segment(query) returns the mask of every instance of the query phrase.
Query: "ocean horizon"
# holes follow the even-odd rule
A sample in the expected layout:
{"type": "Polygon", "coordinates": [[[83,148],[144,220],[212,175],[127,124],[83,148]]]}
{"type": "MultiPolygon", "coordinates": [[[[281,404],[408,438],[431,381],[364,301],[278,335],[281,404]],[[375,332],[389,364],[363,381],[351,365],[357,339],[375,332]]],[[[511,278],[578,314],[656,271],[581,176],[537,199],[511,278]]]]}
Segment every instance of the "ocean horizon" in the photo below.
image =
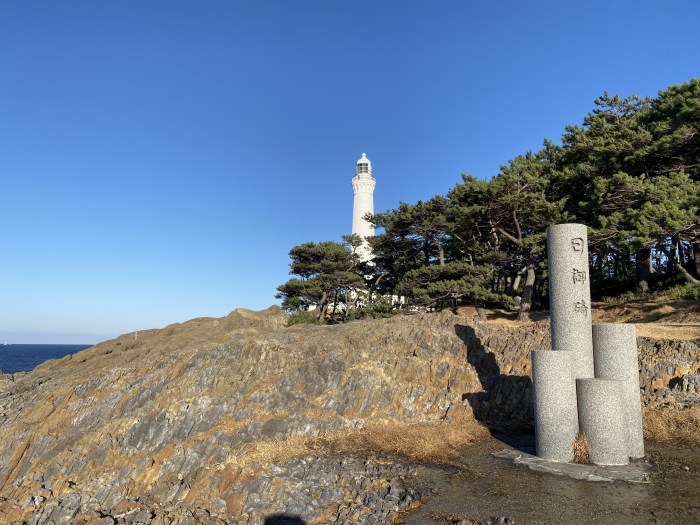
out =
{"type": "Polygon", "coordinates": [[[11,374],[19,372],[31,371],[40,364],[51,359],[61,359],[67,355],[74,354],[88,348],[94,345],[78,344],[0,344],[0,373],[11,374]]]}

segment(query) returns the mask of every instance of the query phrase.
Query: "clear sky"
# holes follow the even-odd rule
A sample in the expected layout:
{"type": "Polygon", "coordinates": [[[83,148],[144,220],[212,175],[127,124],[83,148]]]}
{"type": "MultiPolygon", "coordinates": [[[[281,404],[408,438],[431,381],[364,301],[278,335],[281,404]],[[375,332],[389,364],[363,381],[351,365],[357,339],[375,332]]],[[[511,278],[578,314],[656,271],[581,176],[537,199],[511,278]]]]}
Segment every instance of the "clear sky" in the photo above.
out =
{"type": "Polygon", "coordinates": [[[236,307],[259,309],[275,303],[275,287],[288,279],[288,249],[305,241],[338,240],[351,229],[352,195],[350,180],[362,151],[371,159],[376,179],[375,210],[381,211],[448,191],[465,172],[487,179],[512,157],[541,147],[544,137],[559,141],[565,125],[579,123],[601,93],[652,95],[672,84],[685,82],[700,72],[700,1],[683,1],[375,1],[234,0],[173,1],[2,0],[0,10],[0,343],[92,343],[134,330],[159,327],[201,316],[223,316],[236,307]]]}

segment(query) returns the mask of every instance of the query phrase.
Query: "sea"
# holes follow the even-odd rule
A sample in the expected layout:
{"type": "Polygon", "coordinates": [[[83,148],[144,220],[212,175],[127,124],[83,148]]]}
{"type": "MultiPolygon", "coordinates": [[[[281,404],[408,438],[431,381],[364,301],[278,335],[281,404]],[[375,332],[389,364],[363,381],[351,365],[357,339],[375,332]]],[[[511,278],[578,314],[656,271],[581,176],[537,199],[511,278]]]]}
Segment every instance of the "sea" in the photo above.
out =
{"type": "Polygon", "coordinates": [[[61,344],[4,344],[0,343],[0,372],[7,374],[25,371],[31,371],[38,365],[50,359],[59,359],[67,355],[76,353],[93,345],[61,344]]]}

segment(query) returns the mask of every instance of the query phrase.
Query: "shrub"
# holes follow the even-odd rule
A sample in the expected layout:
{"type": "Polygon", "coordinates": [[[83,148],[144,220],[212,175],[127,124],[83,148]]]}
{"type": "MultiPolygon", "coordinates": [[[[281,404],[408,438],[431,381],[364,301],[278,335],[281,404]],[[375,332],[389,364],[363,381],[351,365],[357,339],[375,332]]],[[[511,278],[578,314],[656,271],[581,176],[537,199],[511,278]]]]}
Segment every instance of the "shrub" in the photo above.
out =
{"type": "Polygon", "coordinates": [[[681,294],[681,298],[687,300],[693,300],[700,301],[700,284],[691,283],[687,283],[682,289],[681,294]]]}
{"type": "Polygon", "coordinates": [[[352,312],[351,311],[353,319],[380,318],[386,318],[397,314],[402,313],[397,306],[393,304],[390,298],[382,296],[375,299],[373,302],[362,305],[352,312]]]}
{"type": "Polygon", "coordinates": [[[643,292],[639,293],[633,292],[626,292],[616,296],[607,296],[602,298],[602,302],[608,304],[612,304],[617,305],[624,304],[629,302],[642,301],[646,301],[651,300],[654,296],[652,292],[643,292]]]}
{"type": "Polygon", "coordinates": [[[292,326],[298,324],[318,324],[318,318],[314,312],[304,310],[295,312],[289,315],[286,324],[287,327],[292,326]]]}
{"type": "Polygon", "coordinates": [[[690,283],[684,285],[677,285],[665,289],[652,292],[645,292],[641,293],[629,292],[624,293],[617,296],[607,296],[602,298],[602,303],[618,305],[638,301],[663,300],[700,300],[700,284],[690,283]]]}

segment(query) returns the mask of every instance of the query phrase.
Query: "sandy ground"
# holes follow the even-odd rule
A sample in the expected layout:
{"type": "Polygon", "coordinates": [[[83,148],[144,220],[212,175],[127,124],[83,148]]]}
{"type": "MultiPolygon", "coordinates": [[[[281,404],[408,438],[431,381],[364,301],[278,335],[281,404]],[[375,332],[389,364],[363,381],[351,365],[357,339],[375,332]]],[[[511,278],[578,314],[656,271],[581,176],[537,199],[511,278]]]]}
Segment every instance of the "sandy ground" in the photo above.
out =
{"type": "Polygon", "coordinates": [[[608,524],[653,523],[680,524],[700,523],[700,451],[681,447],[647,444],[647,459],[654,467],[650,483],[610,482],[595,482],[575,480],[567,477],[533,471],[522,465],[516,465],[506,460],[493,457],[492,452],[513,448],[533,452],[534,436],[514,436],[502,435],[483,440],[465,450],[462,468],[450,467],[421,467],[419,475],[431,495],[425,504],[402,517],[407,525],[429,525],[459,523],[458,519],[485,520],[494,517],[508,517],[520,524],[570,523],[575,524],[603,523],[608,524]]]}

